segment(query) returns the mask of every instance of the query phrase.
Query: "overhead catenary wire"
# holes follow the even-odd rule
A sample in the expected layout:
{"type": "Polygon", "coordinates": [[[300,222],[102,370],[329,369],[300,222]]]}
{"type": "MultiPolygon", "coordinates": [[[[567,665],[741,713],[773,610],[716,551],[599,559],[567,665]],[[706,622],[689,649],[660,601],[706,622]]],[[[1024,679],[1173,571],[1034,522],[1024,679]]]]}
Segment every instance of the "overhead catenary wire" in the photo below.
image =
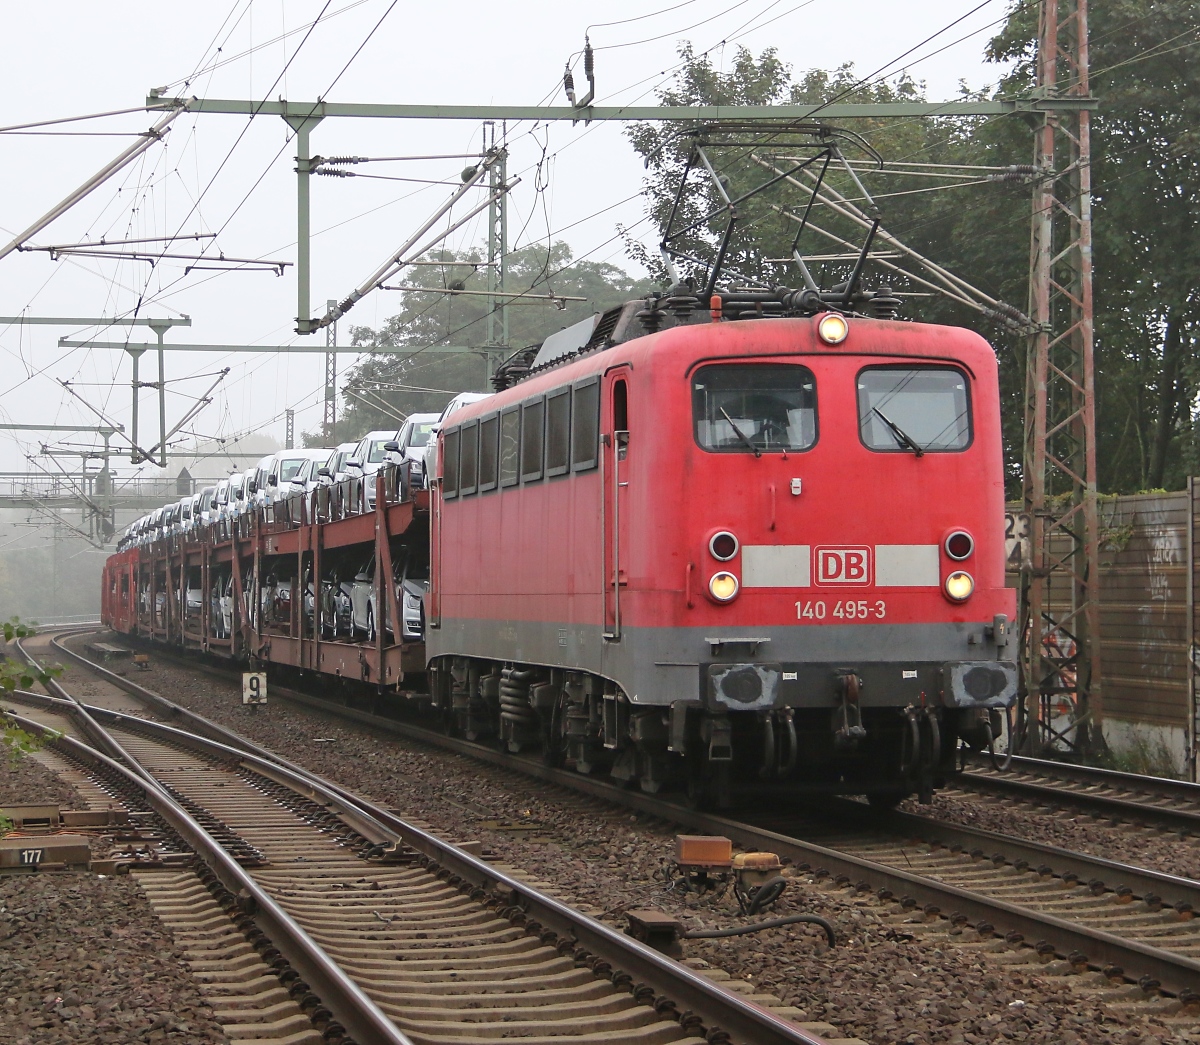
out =
{"type": "MultiPolygon", "coordinates": [[[[398,0],[393,1],[340,70],[320,97],[326,97],[352,64],[394,8],[398,0]]],[[[251,113],[249,119],[218,169],[214,174],[185,218],[185,222],[191,216],[199,202],[208,191],[248,129],[250,123],[262,108],[260,107],[251,113]]],[[[311,35],[313,30],[332,1],[328,0],[318,18],[308,25],[308,31],[284,66],[265,96],[269,96],[284,75],[311,35]]],[[[294,136],[289,134],[279,151],[256,181],[218,231],[222,231],[246,202],[294,136]]]]}
{"type": "Polygon", "coordinates": [[[656,11],[623,19],[607,22],[589,24],[585,32],[598,28],[605,28],[650,19],[691,5],[697,0],[684,0],[673,5],[656,11]]]}
{"type": "MultiPolygon", "coordinates": [[[[785,17],[804,7],[808,6],[812,0],[806,0],[803,2],[773,18],[766,22],[748,29],[743,34],[741,31],[744,27],[750,25],[769,9],[776,5],[772,4],[762,12],[761,12],[749,21],[729,35],[728,39],[733,40],[737,39],[739,34],[744,35],[749,35],[749,33],[757,31],[766,25],[785,17]]],[[[908,54],[920,47],[925,43],[941,34],[954,25],[963,20],[960,18],[951,23],[950,26],[945,27],[937,32],[933,36],[928,38],[920,44],[901,55],[900,59],[896,59],[881,68],[882,69],[886,69],[895,64],[908,54]]],[[[665,70],[662,75],[662,77],[659,81],[660,84],[665,81],[666,77],[671,73],[682,67],[686,64],[686,59],[685,61],[678,63],[669,70],[665,70]]],[[[877,70],[877,72],[872,74],[867,79],[862,81],[853,88],[855,90],[859,89],[867,83],[871,79],[877,75],[880,70],[877,70]]],[[[718,44],[714,45],[705,51],[701,53],[701,57],[708,54],[718,46],[722,46],[727,41],[723,40],[718,44]]],[[[595,125],[591,127],[581,135],[575,139],[575,142],[569,143],[565,148],[581,139],[593,130],[595,125]]],[[[991,0],[985,0],[985,3],[979,5],[966,15],[963,18],[967,17],[975,11],[980,9],[987,4],[986,3],[991,2],[991,0]]],[[[632,86],[637,86],[654,77],[649,77],[644,80],[640,81],[632,86]]],[[[929,57],[928,55],[918,60],[918,62],[925,60],[929,57]]],[[[848,92],[843,92],[836,97],[843,97],[848,92]]],[[[821,108],[830,103],[827,101],[821,104],[821,108]]],[[[1035,1],[1033,0],[1027,0],[1027,4],[1035,1]]],[[[913,65],[918,63],[909,63],[913,65]]],[[[643,97],[646,92],[643,92],[643,97]]],[[[560,149],[559,152],[564,151],[560,149]]],[[[976,30],[977,32],[982,30],[976,30]]],[[[625,88],[625,90],[630,88],[625,88]]],[[[616,93],[621,93],[620,91],[616,93]]]]}
{"type": "MultiPolygon", "coordinates": [[[[908,246],[881,227],[876,231],[876,236],[917,263],[929,273],[929,279],[916,276],[891,262],[881,258],[876,258],[876,263],[949,297],[975,310],[1008,323],[1028,327],[1029,321],[1019,310],[985,293],[908,246]]],[[[874,222],[830,188],[833,198],[826,198],[825,203],[833,211],[864,228],[869,228],[874,222]]],[[[854,248],[855,244],[814,224],[810,220],[806,227],[844,247],[854,248]]],[[[796,222],[803,220],[787,208],[771,202],[770,207],[780,214],[796,222]]],[[[760,165],[771,167],[765,161],[753,156],[760,165]]]]}
{"type": "Polygon", "coordinates": [[[344,393],[358,399],[366,405],[377,411],[381,411],[404,424],[409,416],[393,406],[366,387],[345,387],[344,393]],[[373,398],[376,402],[371,402],[373,398]],[[368,394],[371,398],[367,398],[368,394]]]}
{"type": "MultiPolygon", "coordinates": [[[[875,71],[816,106],[805,115],[805,119],[810,118],[829,106],[868,85],[875,80],[883,78],[890,74],[886,71],[898,65],[911,54],[990,4],[994,0],[983,0],[973,8],[904,52],[898,57],[877,68],[875,71]]],[[[1042,0],[1026,0],[996,23],[1005,19],[1020,9],[1031,6],[1042,0]]]]}
{"type": "Polygon", "coordinates": [[[448,216],[456,203],[480,182],[491,166],[490,161],[479,165],[454,193],[401,246],[362,283],[318,321],[318,329],[328,325],[344,314],[366,295],[404,267],[403,261],[407,253],[411,252],[419,257],[468,221],[514,185],[515,180],[503,185],[495,193],[489,192],[484,200],[471,209],[466,215],[437,235],[433,241],[420,248],[415,247],[443,216],[448,216]]]}
{"type": "Polygon", "coordinates": [[[132,145],[107,164],[49,211],[0,249],[0,259],[4,258],[30,239],[95,189],[136,159],[160,140],[177,117],[186,111],[186,104],[174,108],[162,115],[148,131],[143,132],[142,140],[132,145]]]}
{"type": "MultiPolygon", "coordinates": [[[[196,69],[186,77],[172,81],[159,89],[164,93],[186,85],[200,76],[212,73],[221,68],[251,56],[261,50],[274,46],[302,32],[311,31],[319,23],[326,22],[364,5],[370,0],[355,0],[345,6],[328,13],[323,9],[316,19],[305,23],[235,54],[196,69]]],[[[246,12],[252,7],[252,1],[247,4],[246,12]]]]}
{"type": "MultiPolygon", "coordinates": [[[[230,158],[245,134],[250,124],[253,120],[257,112],[251,114],[249,119],[222,162],[205,187],[193,202],[192,206],[184,220],[185,222],[198,209],[200,202],[211,187],[230,158]]],[[[267,167],[251,187],[251,189],[244,195],[242,200],[222,225],[218,233],[223,230],[246,202],[257,188],[280,155],[286,147],[291,136],[288,136],[283,145],[267,167]]],[[[291,56],[285,64],[283,69],[274,82],[273,86],[268,91],[268,96],[283,76],[307,41],[315,25],[322,19],[320,15],[317,19],[308,25],[306,34],[291,56]]],[[[335,84],[349,67],[382,22],[382,17],[375,27],[351,57],[350,59],[334,79],[335,84]]],[[[208,269],[215,266],[194,265],[188,267],[180,279],[184,278],[192,271],[199,269],[208,269]]],[[[139,296],[139,300],[137,305],[134,310],[135,315],[140,308],[144,301],[144,290],[143,294],[139,296]]],[[[239,270],[246,271],[246,265],[240,265],[232,268],[235,271],[239,270]]],[[[220,271],[231,271],[230,267],[222,266],[220,271]]],[[[329,0],[327,0],[326,6],[322,10],[322,14],[329,7],[329,0]]],[[[383,18],[393,9],[389,7],[383,18]]],[[[150,276],[147,276],[147,286],[150,276]]],[[[266,259],[255,259],[261,261],[266,259]]],[[[177,279],[175,283],[180,282],[177,279]]],[[[396,5],[393,3],[392,7],[396,5]]]]}

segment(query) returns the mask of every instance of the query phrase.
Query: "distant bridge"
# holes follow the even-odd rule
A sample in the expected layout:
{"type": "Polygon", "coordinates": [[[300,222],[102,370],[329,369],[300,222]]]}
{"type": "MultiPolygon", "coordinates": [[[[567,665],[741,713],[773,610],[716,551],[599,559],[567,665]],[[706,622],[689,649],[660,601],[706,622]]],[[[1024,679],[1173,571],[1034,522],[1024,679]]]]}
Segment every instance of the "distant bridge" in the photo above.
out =
{"type": "Polygon", "coordinates": [[[217,482],[223,477],[147,477],[117,478],[109,482],[109,477],[96,472],[86,475],[53,475],[42,472],[27,473],[0,473],[0,509],[49,508],[57,511],[78,510],[150,511],[217,482]]]}

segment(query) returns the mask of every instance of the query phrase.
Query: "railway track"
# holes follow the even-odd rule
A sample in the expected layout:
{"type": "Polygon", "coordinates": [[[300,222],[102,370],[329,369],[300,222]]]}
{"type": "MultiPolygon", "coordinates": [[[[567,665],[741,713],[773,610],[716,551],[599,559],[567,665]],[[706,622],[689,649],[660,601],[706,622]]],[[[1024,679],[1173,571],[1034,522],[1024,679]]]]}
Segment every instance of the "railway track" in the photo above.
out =
{"type": "Polygon", "coordinates": [[[275,686],[275,692],[285,698],[431,744],[628,807],[696,831],[726,835],[744,849],[774,851],[817,879],[831,879],[859,892],[872,892],[932,921],[944,920],[974,930],[979,936],[1004,938],[1011,946],[1033,948],[1045,962],[1056,958],[1078,969],[1089,968],[1113,982],[1133,982],[1150,994],[1162,990],[1189,1005],[1200,1003],[1200,898],[1200,882],[1168,875],[1017,838],[898,812],[882,819],[858,803],[840,802],[834,815],[842,827],[835,830],[793,817],[760,815],[741,821],[693,810],[660,797],[626,791],[604,782],[489,750],[406,723],[374,715],[275,686]]]}
{"type": "Polygon", "coordinates": [[[296,1041],[446,1045],[471,1040],[515,1039],[540,1045],[621,1041],[651,1045],[701,1037],[711,1041],[821,1045],[820,1037],[505,874],[471,854],[247,742],[96,666],[96,700],[106,704],[136,701],[136,709],[81,704],[56,683],[53,696],[17,693],[7,704],[22,706],[21,723],[34,730],[55,730],[51,753],[92,777],[101,799],[156,818],[165,869],[134,872],[208,986],[218,1018],[241,1040],[297,1034],[296,1041]]]}
{"type": "Polygon", "coordinates": [[[990,768],[983,759],[976,759],[961,775],[958,788],[946,790],[945,794],[980,792],[1016,798],[1057,808],[1067,803],[1096,815],[1147,826],[1156,826],[1190,835],[1200,835],[1200,784],[1024,757],[1014,756],[1009,772],[1002,773],[990,768]]]}

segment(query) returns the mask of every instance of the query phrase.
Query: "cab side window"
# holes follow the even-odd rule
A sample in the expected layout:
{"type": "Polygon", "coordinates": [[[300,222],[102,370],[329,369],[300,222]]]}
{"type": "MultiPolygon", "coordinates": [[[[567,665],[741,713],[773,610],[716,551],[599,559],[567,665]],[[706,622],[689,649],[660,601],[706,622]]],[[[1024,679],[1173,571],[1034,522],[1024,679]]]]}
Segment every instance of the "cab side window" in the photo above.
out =
{"type": "Polygon", "coordinates": [[[443,444],[444,457],[443,466],[443,498],[452,498],[457,496],[459,483],[459,429],[445,433],[443,444]]]}
{"type": "Polygon", "coordinates": [[[501,412],[500,419],[499,482],[501,487],[513,486],[518,482],[520,470],[519,458],[521,415],[519,406],[514,405],[501,412]]]}

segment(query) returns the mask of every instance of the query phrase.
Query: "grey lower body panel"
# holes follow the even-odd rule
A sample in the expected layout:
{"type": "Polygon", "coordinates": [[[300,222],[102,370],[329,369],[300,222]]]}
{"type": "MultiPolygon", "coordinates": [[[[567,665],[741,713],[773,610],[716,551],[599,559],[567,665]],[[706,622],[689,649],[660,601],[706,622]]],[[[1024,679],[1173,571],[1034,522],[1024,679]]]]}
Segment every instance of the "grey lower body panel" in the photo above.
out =
{"type": "Polygon", "coordinates": [[[427,630],[426,658],[457,656],[585,671],[614,681],[635,705],[668,705],[678,700],[700,700],[711,706],[753,711],[776,707],[833,707],[839,702],[839,675],[856,674],[862,680],[860,703],[864,708],[927,704],[961,708],[1008,706],[1016,695],[1015,647],[996,647],[984,623],[883,624],[774,627],[747,629],[679,628],[624,628],[619,640],[606,639],[601,628],[593,625],[444,618],[438,627],[427,630]]]}

